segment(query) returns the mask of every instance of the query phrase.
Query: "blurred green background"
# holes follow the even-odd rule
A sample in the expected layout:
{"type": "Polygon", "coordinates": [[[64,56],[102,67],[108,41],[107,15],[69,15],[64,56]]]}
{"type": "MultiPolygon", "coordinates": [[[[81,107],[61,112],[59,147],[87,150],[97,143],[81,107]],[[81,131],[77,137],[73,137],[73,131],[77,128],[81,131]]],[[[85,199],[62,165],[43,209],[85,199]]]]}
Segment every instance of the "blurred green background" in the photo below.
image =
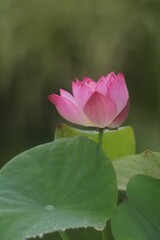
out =
{"type": "Polygon", "coordinates": [[[54,138],[54,132],[56,124],[64,121],[58,114],[53,105],[47,100],[47,96],[53,92],[58,92],[59,87],[71,91],[71,81],[77,78],[81,79],[85,75],[97,80],[101,75],[105,75],[111,71],[117,72],[122,71],[125,75],[130,94],[131,103],[129,117],[125,124],[131,124],[135,131],[137,143],[137,153],[149,148],[155,151],[160,151],[160,126],[159,122],[160,114],[160,81],[159,77],[160,59],[160,0],[154,0],[65,0],[0,0],[0,108],[1,112],[0,119],[0,164],[1,166],[15,155],[29,148],[42,143],[50,141],[54,138]]]}

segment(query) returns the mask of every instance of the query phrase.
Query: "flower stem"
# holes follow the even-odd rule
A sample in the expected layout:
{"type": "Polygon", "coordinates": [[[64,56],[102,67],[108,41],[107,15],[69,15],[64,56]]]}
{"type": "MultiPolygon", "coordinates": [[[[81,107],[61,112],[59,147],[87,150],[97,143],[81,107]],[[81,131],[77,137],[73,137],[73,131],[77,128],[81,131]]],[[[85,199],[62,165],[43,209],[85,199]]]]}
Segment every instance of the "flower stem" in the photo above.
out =
{"type": "Polygon", "coordinates": [[[100,128],[97,130],[99,131],[98,144],[100,146],[102,146],[103,134],[103,130],[104,129],[100,128]]]}
{"type": "Polygon", "coordinates": [[[107,232],[106,225],[102,232],[102,240],[108,240],[107,232]]]}
{"type": "MultiPolygon", "coordinates": [[[[100,146],[102,146],[103,136],[104,130],[101,128],[99,128],[98,131],[99,131],[98,144],[100,146]]],[[[105,227],[102,231],[102,240],[108,240],[108,237],[107,234],[108,236],[107,231],[106,225],[105,227]]]]}
{"type": "Polygon", "coordinates": [[[65,240],[70,240],[66,232],[64,231],[59,231],[59,233],[62,239],[65,240]]]}

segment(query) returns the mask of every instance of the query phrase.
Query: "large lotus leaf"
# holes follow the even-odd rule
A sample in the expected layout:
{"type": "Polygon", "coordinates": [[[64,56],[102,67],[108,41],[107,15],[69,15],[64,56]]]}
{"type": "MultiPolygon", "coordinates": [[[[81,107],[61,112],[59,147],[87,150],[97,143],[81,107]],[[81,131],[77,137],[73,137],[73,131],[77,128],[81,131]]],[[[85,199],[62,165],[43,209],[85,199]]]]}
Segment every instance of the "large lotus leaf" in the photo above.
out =
{"type": "MultiPolygon", "coordinates": [[[[125,156],[134,154],[135,152],[135,138],[134,133],[132,127],[128,126],[126,127],[122,127],[117,130],[105,130],[104,132],[102,145],[103,149],[108,156],[112,160],[125,156]]],[[[55,135],[55,139],[69,137],[77,136],[78,135],[82,135],[86,136],[90,138],[97,143],[98,141],[98,131],[93,130],[87,131],[74,128],[69,126],[65,124],[61,124],[57,126],[55,135]]]]}
{"type": "Polygon", "coordinates": [[[141,175],[135,175],[129,182],[127,188],[127,200],[120,205],[118,207],[113,215],[112,220],[112,229],[115,240],[156,240],[160,239],[160,180],[152,178],[147,176],[141,175]]]}
{"type": "Polygon", "coordinates": [[[151,152],[150,150],[146,150],[146,151],[140,154],[124,157],[115,161],[113,161],[113,164],[117,175],[118,183],[118,189],[123,190],[125,190],[128,182],[131,177],[137,174],[142,174],[150,176],[155,178],[160,179],[160,153],[156,152],[151,152]]]}
{"type": "Polygon", "coordinates": [[[104,228],[106,220],[110,218],[117,201],[117,186],[115,173],[112,164],[100,147],[88,138],[81,136],[71,138],[60,139],[50,143],[38,146],[19,155],[9,162],[0,172],[0,240],[24,240],[24,239],[37,236],[42,237],[45,233],[58,231],[73,228],[88,227],[92,227],[100,230],[104,228]]]}

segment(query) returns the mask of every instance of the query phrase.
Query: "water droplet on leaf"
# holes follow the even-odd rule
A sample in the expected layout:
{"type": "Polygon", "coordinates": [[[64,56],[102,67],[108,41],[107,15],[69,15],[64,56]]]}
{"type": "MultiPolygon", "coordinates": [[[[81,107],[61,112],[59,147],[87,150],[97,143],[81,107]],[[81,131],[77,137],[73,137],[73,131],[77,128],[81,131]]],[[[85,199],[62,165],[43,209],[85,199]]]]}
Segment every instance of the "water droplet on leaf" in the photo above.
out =
{"type": "Polygon", "coordinates": [[[103,228],[98,226],[94,226],[94,229],[98,231],[102,231],[103,229],[103,228]]]}
{"type": "Polygon", "coordinates": [[[46,208],[47,210],[52,211],[56,208],[52,205],[47,205],[46,208]]]}

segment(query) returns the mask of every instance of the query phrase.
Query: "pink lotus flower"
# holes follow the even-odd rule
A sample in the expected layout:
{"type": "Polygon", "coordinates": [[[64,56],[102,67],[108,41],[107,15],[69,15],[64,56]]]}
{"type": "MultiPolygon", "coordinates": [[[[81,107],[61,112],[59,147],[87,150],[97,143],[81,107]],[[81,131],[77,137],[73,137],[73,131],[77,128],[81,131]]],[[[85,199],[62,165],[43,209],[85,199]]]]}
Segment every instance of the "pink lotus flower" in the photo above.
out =
{"type": "Polygon", "coordinates": [[[126,119],[128,114],[129,108],[129,96],[124,77],[122,73],[116,75],[112,72],[106,76],[102,76],[97,83],[88,77],[84,77],[82,82],[76,79],[76,82],[72,82],[72,86],[73,96],[68,92],[60,88],[60,96],[56,94],[52,94],[47,97],[56,107],[60,115],[65,119],[71,122],[79,125],[95,127],[102,128],[108,127],[109,128],[116,128],[122,124],[126,119]]]}

